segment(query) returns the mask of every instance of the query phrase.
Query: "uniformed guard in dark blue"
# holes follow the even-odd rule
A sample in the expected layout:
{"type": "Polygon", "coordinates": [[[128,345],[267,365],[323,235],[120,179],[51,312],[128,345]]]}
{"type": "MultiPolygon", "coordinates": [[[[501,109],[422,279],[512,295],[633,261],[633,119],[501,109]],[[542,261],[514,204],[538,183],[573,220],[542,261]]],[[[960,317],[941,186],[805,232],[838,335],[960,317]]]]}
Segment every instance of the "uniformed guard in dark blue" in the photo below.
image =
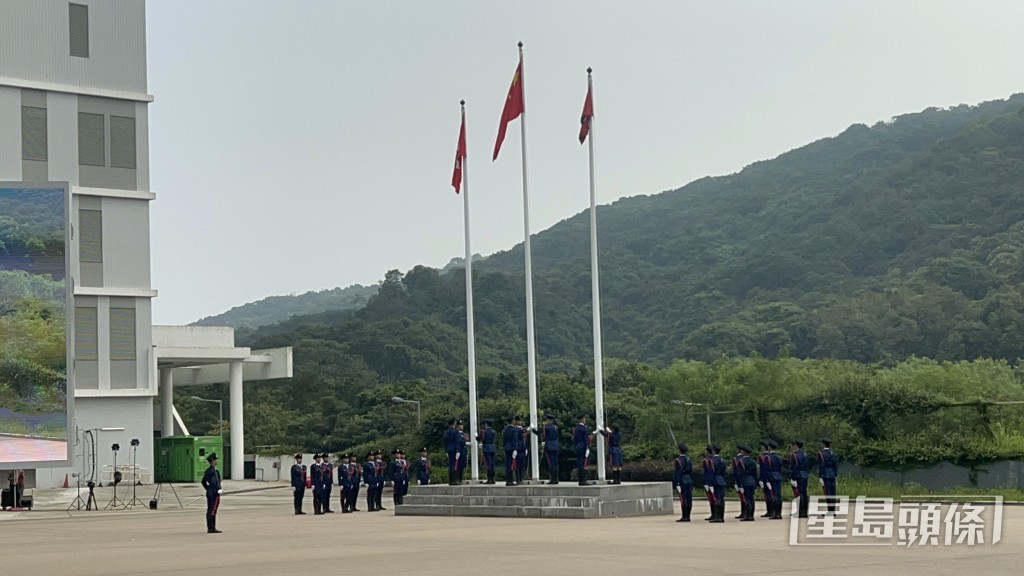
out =
{"type": "Polygon", "coordinates": [[[522,433],[514,423],[514,417],[509,417],[505,426],[502,431],[502,439],[504,455],[505,481],[505,486],[512,486],[516,485],[515,470],[516,470],[515,461],[518,455],[517,450],[517,437],[522,433]]]}
{"type": "Polygon", "coordinates": [[[773,496],[770,478],[770,452],[768,440],[761,440],[759,444],[760,451],[757,459],[758,469],[758,485],[762,493],[766,509],[764,514],[759,516],[763,518],[770,518],[774,512],[773,496]]]}
{"type": "Polygon", "coordinates": [[[375,494],[377,483],[376,471],[377,467],[375,458],[372,451],[366,454],[365,459],[362,465],[362,479],[366,486],[366,499],[368,511],[373,512],[377,511],[375,494]]]}
{"type": "Polygon", "coordinates": [[[702,461],[702,475],[703,487],[709,504],[710,514],[704,521],[714,522],[718,522],[718,504],[715,492],[715,477],[714,454],[713,445],[707,444],[705,451],[705,455],[702,461]]]}
{"type": "Polygon", "coordinates": [[[358,498],[362,482],[362,468],[358,461],[358,456],[354,453],[350,453],[349,472],[351,486],[350,493],[350,500],[349,508],[351,512],[356,512],[361,511],[357,508],[358,498]]]}
{"type": "Polygon", "coordinates": [[[322,473],[322,459],[321,454],[317,453],[313,455],[314,461],[310,468],[311,487],[313,494],[313,501],[314,515],[319,515],[323,514],[322,499],[322,486],[323,482],[322,473]]]}
{"type": "Polygon", "coordinates": [[[221,533],[222,531],[216,528],[216,518],[221,495],[223,491],[221,487],[221,477],[219,472],[216,467],[217,459],[216,453],[212,453],[206,458],[210,465],[204,473],[201,484],[205,490],[207,504],[206,519],[207,529],[208,533],[221,533]]]}
{"type": "Polygon", "coordinates": [[[376,473],[375,502],[376,508],[379,512],[387,509],[382,506],[382,496],[387,479],[386,469],[387,465],[383,458],[381,450],[376,450],[374,453],[376,469],[376,473]]]}
{"type": "Polygon", "coordinates": [[[690,516],[692,509],[692,490],[693,486],[692,471],[692,462],[688,455],[688,447],[684,442],[678,445],[678,455],[673,463],[675,467],[673,481],[674,486],[678,489],[681,506],[681,517],[676,522],[691,522],[690,516]]]}
{"type": "Polygon", "coordinates": [[[464,424],[462,420],[456,421],[456,427],[461,439],[460,452],[458,460],[457,472],[459,485],[464,482],[466,470],[469,466],[468,455],[468,447],[471,442],[470,435],[464,429],[464,424]]]}
{"type": "Polygon", "coordinates": [[[325,452],[321,455],[323,460],[321,467],[322,489],[322,503],[321,505],[323,513],[334,513],[330,506],[331,502],[331,495],[333,487],[334,471],[334,467],[329,453],[325,452]]]}
{"type": "Polygon", "coordinates": [[[340,488],[340,493],[339,498],[342,513],[350,513],[349,506],[349,493],[351,489],[351,482],[349,467],[349,454],[343,452],[339,457],[339,462],[337,468],[338,484],[340,488]]]}
{"type": "Polygon", "coordinates": [[[743,519],[746,515],[746,496],[740,485],[741,473],[741,463],[742,453],[739,449],[739,445],[737,445],[738,452],[731,461],[731,469],[732,471],[731,482],[740,502],[740,513],[733,518],[737,519],[743,519]]]}
{"type": "Polygon", "coordinates": [[[608,442],[608,463],[612,473],[612,484],[621,484],[621,478],[623,463],[623,453],[621,445],[622,439],[619,424],[612,424],[610,429],[601,430],[600,433],[605,437],[608,442]]]}
{"type": "Polygon", "coordinates": [[[393,453],[393,459],[390,472],[393,488],[393,502],[395,506],[401,505],[409,483],[408,462],[405,458],[405,453],[401,448],[397,448],[393,453]]]}
{"type": "Polygon", "coordinates": [[[577,423],[573,428],[572,433],[573,445],[577,463],[577,468],[578,484],[584,486],[589,484],[588,479],[587,467],[589,464],[590,444],[593,434],[590,429],[586,424],[586,415],[581,413],[577,415],[577,423]]]}
{"type": "Polygon", "coordinates": [[[715,495],[718,508],[718,522],[724,522],[725,504],[726,488],[727,484],[726,479],[726,473],[727,465],[725,460],[720,456],[721,448],[717,443],[712,445],[714,453],[712,460],[714,471],[714,483],[715,495]]]}
{"type": "Polygon", "coordinates": [[[808,507],[809,503],[807,491],[807,487],[809,474],[808,469],[808,460],[803,450],[804,441],[799,438],[794,438],[791,443],[791,453],[787,461],[790,468],[791,476],[791,484],[793,488],[794,496],[798,501],[798,518],[808,518],[808,507]]]}
{"type": "Polygon", "coordinates": [[[773,507],[771,519],[776,520],[782,520],[783,495],[782,490],[782,472],[783,462],[781,457],[777,454],[776,450],[779,446],[776,441],[769,439],[769,451],[768,455],[770,468],[769,473],[769,479],[771,483],[771,489],[773,496],[773,507]]]}
{"type": "Polygon", "coordinates": [[[831,449],[831,439],[827,436],[822,438],[823,447],[818,454],[818,470],[820,482],[822,486],[826,501],[828,513],[835,514],[837,500],[836,499],[838,463],[838,459],[835,453],[831,449]]]}
{"type": "Polygon", "coordinates": [[[458,474],[459,461],[461,458],[461,447],[463,443],[460,432],[456,428],[457,419],[452,418],[449,422],[449,427],[445,432],[443,438],[443,443],[445,452],[448,458],[448,473],[449,485],[459,485],[458,474]]]}
{"type": "Polygon", "coordinates": [[[559,431],[558,427],[555,423],[555,417],[548,413],[544,418],[548,421],[542,430],[530,429],[533,433],[540,437],[542,442],[546,460],[548,465],[549,475],[549,480],[548,484],[555,485],[559,483],[558,479],[559,475],[559,453],[560,449],[559,438],[559,431]]]}
{"type": "Polygon", "coordinates": [[[417,472],[417,478],[419,485],[429,485],[430,481],[432,464],[428,454],[429,454],[427,447],[422,447],[420,453],[419,462],[417,472]]]}
{"type": "Polygon", "coordinates": [[[515,481],[517,485],[522,484],[523,480],[523,475],[530,457],[530,447],[529,437],[530,431],[522,426],[522,418],[517,415],[513,420],[518,432],[516,446],[515,470],[514,471],[515,481]]]}
{"type": "Polygon", "coordinates": [[[757,469],[755,461],[751,456],[752,451],[749,445],[741,443],[738,447],[741,452],[737,462],[739,470],[734,469],[734,474],[738,487],[738,492],[742,495],[741,504],[741,521],[754,521],[755,501],[755,496],[757,484],[757,469]]]}
{"type": "Polygon", "coordinates": [[[486,484],[495,484],[495,477],[496,443],[497,432],[493,428],[493,420],[489,419],[484,419],[484,427],[477,436],[477,441],[481,443],[482,447],[482,453],[486,471],[487,479],[486,484]]]}
{"type": "Polygon", "coordinates": [[[302,509],[304,493],[306,488],[307,468],[302,463],[302,453],[295,454],[295,463],[291,468],[291,483],[294,499],[294,515],[303,515],[306,513],[302,509]]]}

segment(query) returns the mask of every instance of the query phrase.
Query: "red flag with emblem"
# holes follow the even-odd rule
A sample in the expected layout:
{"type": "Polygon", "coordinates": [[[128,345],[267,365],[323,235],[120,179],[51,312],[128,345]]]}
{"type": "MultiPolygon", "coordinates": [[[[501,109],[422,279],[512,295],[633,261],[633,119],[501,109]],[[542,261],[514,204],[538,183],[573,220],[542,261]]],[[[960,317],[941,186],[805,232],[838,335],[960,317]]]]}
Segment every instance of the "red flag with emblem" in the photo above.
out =
{"type": "Polygon", "coordinates": [[[584,143],[590,131],[590,120],[594,115],[592,97],[592,89],[588,85],[588,89],[581,117],[581,126],[579,134],[579,140],[582,145],[584,143]]]}
{"type": "Polygon", "coordinates": [[[500,122],[492,160],[497,158],[501,146],[505,138],[508,123],[517,118],[524,112],[524,96],[522,88],[522,62],[521,60],[515,72],[504,106],[500,122]]]}
{"type": "Polygon", "coordinates": [[[451,184],[454,188],[456,193],[460,193],[463,176],[463,161],[467,155],[466,148],[465,115],[463,114],[458,141],[454,167],[451,184]]]}

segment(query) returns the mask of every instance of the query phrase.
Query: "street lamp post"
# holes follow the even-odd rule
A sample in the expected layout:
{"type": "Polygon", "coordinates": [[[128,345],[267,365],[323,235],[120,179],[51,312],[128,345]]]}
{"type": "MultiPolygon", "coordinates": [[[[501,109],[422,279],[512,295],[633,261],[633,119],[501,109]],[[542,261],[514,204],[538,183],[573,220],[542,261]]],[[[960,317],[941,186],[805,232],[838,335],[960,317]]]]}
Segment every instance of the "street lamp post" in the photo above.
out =
{"type": "Polygon", "coordinates": [[[417,400],[407,400],[397,396],[392,397],[392,402],[397,403],[411,403],[416,405],[417,413],[417,426],[421,428],[421,402],[417,400]]]}
{"type": "Polygon", "coordinates": [[[223,403],[222,400],[212,399],[207,399],[196,396],[192,396],[191,400],[203,402],[214,402],[218,404],[219,414],[219,434],[223,439],[223,411],[222,407],[223,403]]]}
{"type": "Polygon", "coordinates": [[[674,404],[688,406],[702,406],[706,408],[706,423],[707,443],[711,445],[711,409],[710,404],[695,403],[677,400],[670,401],[674,404]]]}

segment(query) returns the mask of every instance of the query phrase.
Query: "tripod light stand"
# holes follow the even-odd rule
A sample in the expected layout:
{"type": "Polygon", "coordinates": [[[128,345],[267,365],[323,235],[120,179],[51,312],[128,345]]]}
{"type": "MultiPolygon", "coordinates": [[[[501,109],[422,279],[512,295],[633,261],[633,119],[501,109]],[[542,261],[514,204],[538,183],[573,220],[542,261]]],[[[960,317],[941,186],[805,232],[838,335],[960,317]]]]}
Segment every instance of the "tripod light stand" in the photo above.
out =
{"type": "Polygon", "coordinates": [[[132,469],[133,473],[132,492],[132,499],[125,505],[125,509],[130,509],[137,505],[145,507],[145,504],[136,497],[136,488],[139,483],[137,475],[137,468],[136,464],[137,460],[137,456],[136,451],[141,442],[137,439],[132,439],[130,443],[132,447],[132,469]]]}
{"type": "Polygon", "coordinates": [[[119,444],[114,443],[111,448],[113,452],[114,467],[113,478],[113,497],[104,508],[104,510],[113,508],[115,509],[120,506],[125,507],[125,503],[121,500],[117,498],[117,486],[120,482],[122,477],[121,473],[117,469],[117,454],[120,448],[119,444]]]}
{"type": "Polygon", "coordinates": [[[82,508],[87,506],[87,504],[81,497],[81,475],[78,471],[71,474],[76,480],[77,490],[77,494],[76,498],[65,511],[69,511],[73,509],[77,510],[81,510],[82,508]]]}

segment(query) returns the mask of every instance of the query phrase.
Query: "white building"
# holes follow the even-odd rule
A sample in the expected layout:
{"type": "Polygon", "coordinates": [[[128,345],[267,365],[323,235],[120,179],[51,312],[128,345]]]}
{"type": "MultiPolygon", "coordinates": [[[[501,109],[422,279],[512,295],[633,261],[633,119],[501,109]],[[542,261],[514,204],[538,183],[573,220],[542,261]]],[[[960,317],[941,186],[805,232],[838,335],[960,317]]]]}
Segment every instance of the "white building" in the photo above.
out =
{"type": "Polygon", "coordinates": [[[157,294],[150,279],[150,205],[157,197],[150,187],[149,129],[148,114],[153,98],[147,91],[145,0],[1,0],[0,5],[0,182],[68,182],[72,193],[71,220],[71,276],[74,280],[74,366],[74,435],[76,463],[68,469],[36,470],[35,483],[42,487],[60,485],[68,472],[87,471],[84,430],[123,427],[123,431],[99,432],[97,462],[101,468],[112,463],[111,442],[127,447],[131,438],[139,438],[138,466],[153,469],[152,437],[156,429],[169,436],[175,431],[171,391],[174,384],[230,383],[229,415],[234,476],[242,477],[244,446],[242,381],[291,377],[291,350],[252,351],[235,347],[231,328],[151,327],[151,305],[157,294]]]}

